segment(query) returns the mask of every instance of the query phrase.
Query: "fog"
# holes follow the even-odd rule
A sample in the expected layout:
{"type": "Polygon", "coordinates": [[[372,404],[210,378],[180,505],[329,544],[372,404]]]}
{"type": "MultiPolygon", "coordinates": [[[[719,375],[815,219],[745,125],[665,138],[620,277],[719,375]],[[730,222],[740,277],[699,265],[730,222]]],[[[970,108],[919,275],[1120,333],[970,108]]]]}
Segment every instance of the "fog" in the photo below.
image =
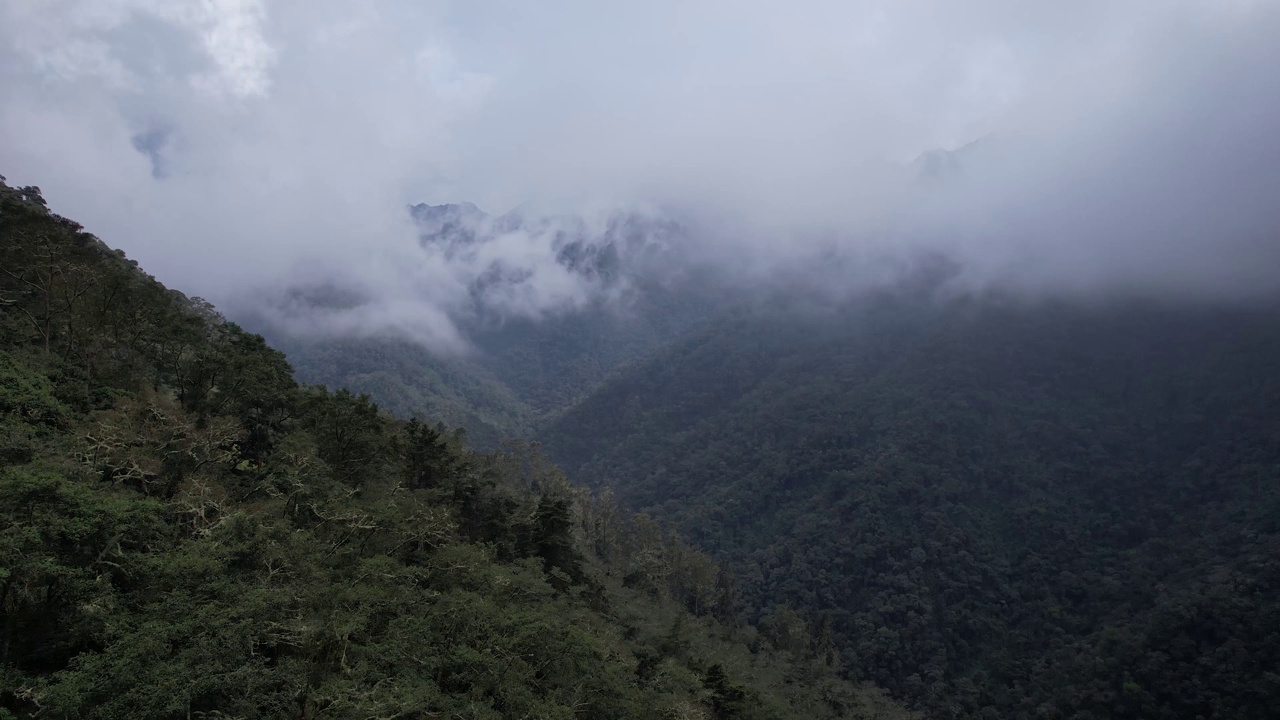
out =
{"type": "Polygon", "coordinates": [[[310,331],[403,334],[443,351],[466,349],[456,318],[478,306],[533,317],[572,309],[627,289],[564,271],[556,256],[567,225],[594,237],[624,210],[680,223],[673,256],[763,284],[822,260],[830,283],[869,282],[899,257],[940,252],[963,267],[963,281],[1041,291],[1096,293],[1124,289],[1205,297],[1247,298],[1277,291],[1280,248],[1280,3],[1263,0],[1171,0],[1057,3],[920,0],[872,2],[649,2],[626,8],[594,2],[339,2],[327,0],[14,0],[0,5],[0,171],[13,183],[39,185],[54,208],[130,254],[162,281],[231,309],[270,301],[280,318],[310,331]],[[408,205],[471,201],[490,214],[478,224],[488,241],[462,252],[421,245],[408,205]],[[339,287],[358,301],[310,314],[289,287],[339,287]],[[476,280],[498,269],[513,279],[477,300],[476,280]],[[513,207],[538,222],[493,224],[513,207]]]}

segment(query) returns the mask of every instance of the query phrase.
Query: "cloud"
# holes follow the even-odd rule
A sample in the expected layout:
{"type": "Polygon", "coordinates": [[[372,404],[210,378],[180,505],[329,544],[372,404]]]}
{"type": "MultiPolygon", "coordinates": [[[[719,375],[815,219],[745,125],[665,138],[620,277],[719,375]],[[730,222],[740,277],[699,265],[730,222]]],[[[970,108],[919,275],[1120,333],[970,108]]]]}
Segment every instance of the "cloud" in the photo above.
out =
{"type": "MultiPolygon", "coordinates": [[[[416,234],[404,207],[422,197],[425,179],[447,164],[451,126],[484,97],[491,79],[459,68],[444,40],[417,31],[433,24],[422,11],[348,10],[347,3],[130,2],[108,5],[88,2],[6,3],[0,23],[0,122],[6,130],[0,143],[0,162],[11,179],[42,185],[53,205],[136,258],[165,281],[228,306],[250,288],[272,285],[302,272],[349,270],[363,278],[380,272],[379,285],[397,293],[410,281],[399,276],[415,262],[416,234]]],[[[388,308],[407,302],[403,294],[386,299],[388,308]]]]}
{"type": "Polygon", "coordinates": [[[453,321],[480,276],[500,266],[528,277],[484,301],[531,314],[588,303],[600,290],[562,268],[555,232],[506,232],[461,258],[422,251],[407,205],[471,200],[498,213],[517,205],[558,218],[569,212],[600,221],[621,208],[659,208],[698,230],[684,254],[758,278],[833,254],[859,261],[908,248],[953,254],[980,280],[1093,289],[1121,285],[1211,293],[1275,290],[1277,212],[1272,197],[1280,179],[1279,3],[1262,0],[1084,0],[1075,3],[915,0],[652,3],[387,2],[356,4],[327,0],[15,0],[0,7],[0,166],[13,181],[41,185],[54,205],[132,255],[165,281],[230,306],[256,288],[339,276],[368,301],[334,321],[348,332],[404,331],[452,348],[464,344],[453,321]],[[991,140],[950,158],[960,171],[923,184],[913,159],[934,148],[956,149],[983,137],[991,140]]]}
{"type": "Polygon", "coordinates": [[[1272,199],[1280,181],[1280,147],[1270,129],[1280,122],[1280,77],[1269,70],[1280,62],[1280,16],[1274,3],[1226,3],[1215,9],[1153,19],[1106,58],[1105,70],[1086,77],[1108,77],[1089,92],[1067,85],[1062,95],[1028,107],[1024,136],[974,151],[969,174],[938,195],[930,212],[920,211],[904,224],[923,238],[947,238],[946,248],[992,278],[1087,291],[1127,288],[1140,291],[1240,297],[1274,293],[1280,286],[1270,268],[1280,265],[1280,208],[1272,199]]]}
{"type": "Polygon", "coordinates": [[[99,80],[109,89],[146,92],[148,81],[159,79],[156,67],[147,67],[141,52],[152,50],[151,64],[187,63],[192,49],[206,55],[207,67],[201,72],[187,74],[187,81],[217,96],[260,96],[266,94],[274,52],[263,37],[265,8],[261,0],[209,0],[202,2],[166,2],[155,0],[117,0],[109,3],[62,0],[35,2],[21,0],[6,7],[6,18],[12,31],[5,37],[11,47],[44,74],[65,81],[85,79],[99,80]],[[139,42],[144,48],[130,46],[139,42]]]}

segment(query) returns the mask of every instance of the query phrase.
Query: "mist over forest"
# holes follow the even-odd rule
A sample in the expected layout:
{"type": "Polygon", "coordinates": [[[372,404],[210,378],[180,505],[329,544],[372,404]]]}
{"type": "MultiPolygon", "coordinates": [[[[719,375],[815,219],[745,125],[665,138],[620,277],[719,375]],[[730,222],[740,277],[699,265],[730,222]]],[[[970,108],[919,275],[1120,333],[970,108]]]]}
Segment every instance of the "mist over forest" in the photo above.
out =
{"type": "Polygon", "coordinates": [[[1280,4],[1271,0],[1092,0],[1058,5],[989,0],[642,3],[275,0],[15,0],[0,10],[0,718],[157,717],[1163,718],[1269,717],[1280,702],[1280,379],[1280,4]]]}

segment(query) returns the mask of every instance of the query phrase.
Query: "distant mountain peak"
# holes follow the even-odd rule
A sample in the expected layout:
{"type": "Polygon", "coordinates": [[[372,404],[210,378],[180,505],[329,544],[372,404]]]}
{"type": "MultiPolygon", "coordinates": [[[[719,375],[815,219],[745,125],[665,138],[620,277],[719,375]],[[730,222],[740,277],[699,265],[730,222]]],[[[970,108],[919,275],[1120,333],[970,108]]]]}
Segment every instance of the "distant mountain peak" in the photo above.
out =
{"type": "Polygon", "coordinates": [[[611,213],[603,223],[593,223],[575,215],[538,215],[519,208],[500,216],[488,215],[471,202],[438,205],[420,204],[410,206],[409,210],[419,230],[420,244],[428,251],[441,253],[447,260],[473,264],[472,298],[485,298],[494,287],[518,285],[529,282],[548,267],[548,261],[595,290],[602,291],[624,284],[627,277],[641,273],[646,262],[663,253],[684,230],[679,224],[666,217],[626,211],[611,213]],[[498,242],[526,246],[528,253],[485,253],[484,247],[498,242]]]}
{"type": "Polygon", "coordinates": [[[423,219],[468,216],[488,216],[472,202],[461,202],[459,203],[447,203],[439,205],[433,205],[422,203],[410,206],[410,210],[414,217],[423,219]]]}
{"type": "Polygon", "coordinates": [[[993,136],[987,135],[950,150],[937,148],[925,151],[915,158],[910,164],[920,177],[930,179],[946,179],[963,174],[971,159],[980,152],[991,148],[996,142],[993,136]]]}

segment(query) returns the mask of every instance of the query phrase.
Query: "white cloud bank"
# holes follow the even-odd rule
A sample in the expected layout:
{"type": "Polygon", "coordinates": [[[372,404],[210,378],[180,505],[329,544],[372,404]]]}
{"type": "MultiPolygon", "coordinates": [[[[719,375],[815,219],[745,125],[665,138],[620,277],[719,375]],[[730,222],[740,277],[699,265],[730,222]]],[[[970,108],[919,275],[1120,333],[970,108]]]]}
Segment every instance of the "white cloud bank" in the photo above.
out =
{"type": "MultiPolygon", "coordinates": [[[[708,0],[704,2],[339,2],[332,0],[13,0],[0,5],[0,170],[14,182],[41,185],[54,207],[136,257],[162,280],[228,305],[249,289],[303,275],[344,273],[375,290],[385,314],[351,319],[352,327],[424,325],[417,336],[457,343],[446,315],[468,278],[421,253],[404,207],[409,203],[471,200],[492,211],[520,204],[591,213],[639,205],[672,209],[717,229],[699,250],[752,267],[770,267],[834,244],[848,253],[921,246],[954,254],[983,277],[1090,288],[1124,284],[1210,294],[1274,291],[1280,221],[1280,3],[1263,0],[1087,0],[1071,3],[920,0],[778,3],[708,0]],[[963,155],[963,173],[923,193],[902,166],[932,147],[954,148],[990,135],[992,150],[963,155]]],[[[549,246],[545,237],[500,243],[516,260],[549,246]]],[[[527,302],[579,303],[581,293],[562,287],[527,302]]]]}

